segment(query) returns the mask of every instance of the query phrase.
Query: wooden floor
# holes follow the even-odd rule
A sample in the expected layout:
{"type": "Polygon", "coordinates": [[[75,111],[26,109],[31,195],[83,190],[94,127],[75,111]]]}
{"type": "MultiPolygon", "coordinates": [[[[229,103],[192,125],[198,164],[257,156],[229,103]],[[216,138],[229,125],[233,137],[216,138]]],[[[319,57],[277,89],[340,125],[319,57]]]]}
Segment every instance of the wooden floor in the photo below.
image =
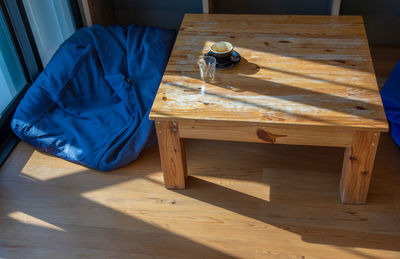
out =
{"type": "Polygon", "coordinates": [[[383,134],[379,147],[367,205],[340,205],[338,189],[343,153],[343,148],[328,148],[195,140],[186,141],[189,172],[188,189],[176,191],[164,189],[157,147],[146,150],[135,163],[110,173],[99,173],[86,168],[36,151],[25,143],[21,142],[0,170],[0,258],[69,258],[80,257],[103,258],[275,258],[400,258],[400,149],[394,145],[389,135],[383,134]]]}

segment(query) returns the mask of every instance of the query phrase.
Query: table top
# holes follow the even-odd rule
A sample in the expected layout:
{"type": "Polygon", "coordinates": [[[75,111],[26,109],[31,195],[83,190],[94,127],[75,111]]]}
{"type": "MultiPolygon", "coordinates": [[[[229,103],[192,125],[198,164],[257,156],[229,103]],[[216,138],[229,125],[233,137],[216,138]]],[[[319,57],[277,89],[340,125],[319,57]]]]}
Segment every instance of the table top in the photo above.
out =
{"type": "Polygon", "coordinates": [[[186,14],[184,18],[159,89],[150,114],[151,120],[197,120],[268,124],[342,127],[360,130],[388,131],[388,126],[375,76],[362,18],[358,16],[299,16],[200,14],[186,14]],[[205,84],[200,78],[199,69],[196,63],[197,59],[210,50],[210,45],[218,41],[230,41],[243,59],[232,68],[217,70],[214,81],[205,84]]]}

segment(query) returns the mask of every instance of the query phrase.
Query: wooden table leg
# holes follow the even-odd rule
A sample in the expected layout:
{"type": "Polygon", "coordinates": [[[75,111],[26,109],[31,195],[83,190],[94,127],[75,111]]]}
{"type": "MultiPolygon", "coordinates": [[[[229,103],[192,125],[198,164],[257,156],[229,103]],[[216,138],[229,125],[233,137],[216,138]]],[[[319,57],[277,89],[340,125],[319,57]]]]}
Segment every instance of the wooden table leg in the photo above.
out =
{"type": "Polygon", "coordinates": [[[160,154],[162,167],[164,178],[164,183],[166,188],[174,188],[185,189],[185,181],[187,174],[186,156],[185,153],[183,140],[179,137],[179,128],[177,122],[167,121],[156,121],[156,126],[158,141],[159,150],[160,154]]]}
{"type": "Polygon", "coordinates": [[[373,168],[375,156],[379,140],[380,134],[379,132],[358,131],[354,133],[351,147],[346,148],[344,158],[342,173],[340,183],[340,192],[341,202],[347,204],[365,204],[370,183],[371,176],[373,168]]]}

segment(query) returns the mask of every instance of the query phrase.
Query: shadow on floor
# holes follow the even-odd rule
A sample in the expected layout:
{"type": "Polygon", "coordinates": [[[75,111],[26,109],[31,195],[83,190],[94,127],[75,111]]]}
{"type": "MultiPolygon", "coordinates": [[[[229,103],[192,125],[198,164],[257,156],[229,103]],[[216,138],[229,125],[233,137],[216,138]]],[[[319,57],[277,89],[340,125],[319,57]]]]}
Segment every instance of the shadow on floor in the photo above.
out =
{"type": "MultiPolygon", "coordinates": [[[[368,204],[360,206],[339,204],[338,186],[343,152],[342,148],[308,147],[212,141],[205,142],[194,140],[187,141],[189,174],[187,189],[166,191],[162,188],[162,178],[153,179],[154,172],[159,176],[160,168],[157,148],[147,149],[136,163],[109,173],[100,173],[90,170],[80,170],[70,174],[43,180],[24,177],[29,170],[38,170],[33,174],[40,178],[43,170],[50,170],[46,174],[62,172],[62,168],[58,168],[50,163],[43,168],[28,161],[30,154],[21,159],[30,164],[28,169],[22,165],[3,167],[0,176],[0,254],[5,257],[22,256],[35,254],[39,257],[53,257],[60,254],[74,256],[122,257],[163,256],[175,258],[228,258],[233,256],[196,241],[195,233],[182,234],[182,229],[190,230],[190,221],[175,221],[173,217],[186,204],[180,204],[183,200],[181,195],[254,219],[258,222],[300,235],[302,240],[309,243],[333,245],[359,256],[363,256],[352,247],[400,251],[398,196],[393,183],[399,183],[400,153],[387,135],[383,135],[378,154],[368,204]],[[259,182],[269,187],[269,192],[261,197],[221,185],[217,181],[211,182],[209,177],[239,181],[259,182]],[[99,196],[98,191],[107,190],[107,197],[99,196]],[[133,185],[125,185],[131,181],[138,181],[133,185]],[[134,185],[137,190],[127,190],[134,185]],[[178,231],[171,232],[168,228],[178,231]]],[[[10,162],[18,158],[12,155],[10,162]]]]}

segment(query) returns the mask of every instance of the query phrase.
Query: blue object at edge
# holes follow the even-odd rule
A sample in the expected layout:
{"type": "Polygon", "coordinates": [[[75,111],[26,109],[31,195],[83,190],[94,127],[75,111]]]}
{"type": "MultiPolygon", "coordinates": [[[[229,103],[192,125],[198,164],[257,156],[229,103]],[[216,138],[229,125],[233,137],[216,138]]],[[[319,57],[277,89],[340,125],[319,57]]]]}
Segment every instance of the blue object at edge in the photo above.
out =
{"type": "Polygon", "coordinates": [[[118,168],[135,160],[143,149],[157,143],[153,122],[149,120],[148,116],[169,57],[175,37],[175,31],[134,25],[125,27],[117,26],[105,27],[95,25],[88,28],[80,29],[61,45],[45,69],[34,82],[17,108],[11,123],[11,127],[17,136],[38,148],[59,157],[99,170],[106,171],[118,168]]]}
{"type": "Polygon", "coordinates": [[[400,146],[400,62],[398,62],[383,87],[381,93],[382,100],[387,118],[390,122],[391,128],[391,133],[394,140],[396,144],[400,146]]]}

